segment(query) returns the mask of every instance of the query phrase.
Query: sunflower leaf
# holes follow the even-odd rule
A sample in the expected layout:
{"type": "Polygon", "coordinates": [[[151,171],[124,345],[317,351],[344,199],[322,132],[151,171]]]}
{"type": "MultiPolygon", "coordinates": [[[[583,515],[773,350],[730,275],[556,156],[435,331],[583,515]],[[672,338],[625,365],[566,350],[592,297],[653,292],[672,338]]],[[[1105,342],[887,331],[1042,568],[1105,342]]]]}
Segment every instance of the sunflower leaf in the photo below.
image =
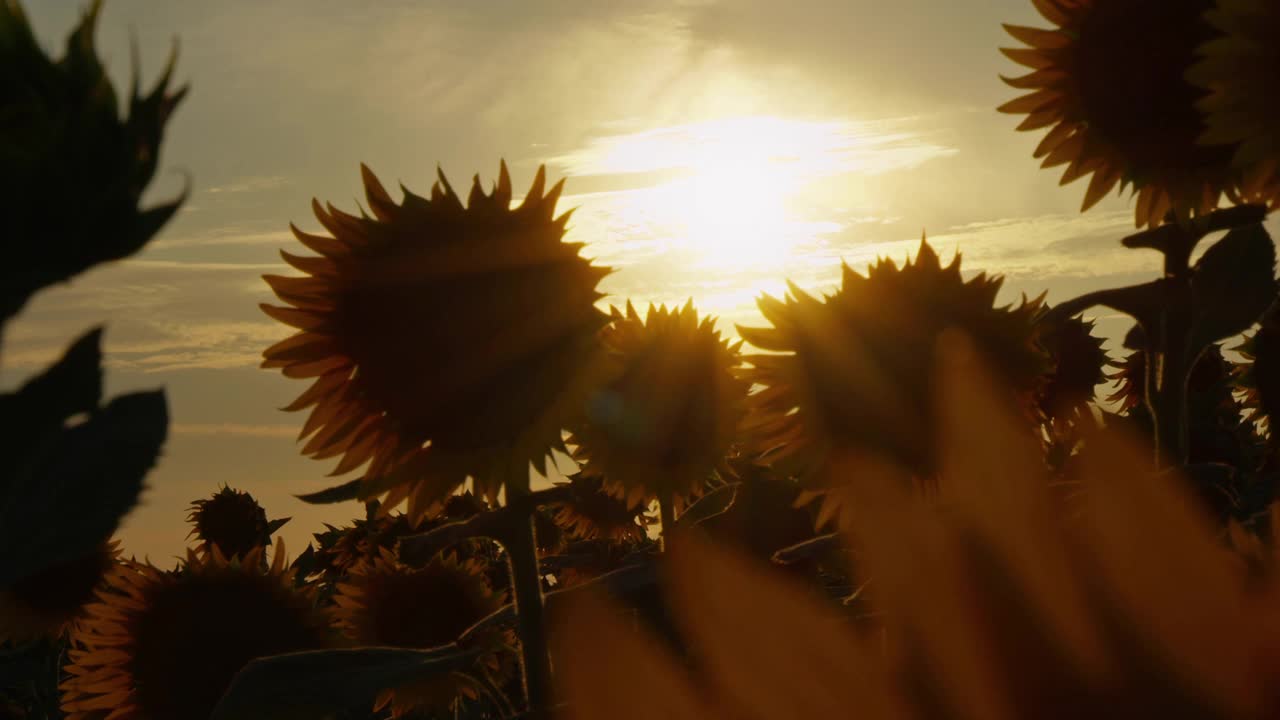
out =
{"type": "Polygon", "coordinates": [[[357,499],[365,478],[361,477],[317,492],[294,496],[305,502],[311,504],[330,504],[344,502],[357,499]]]}
{"type": "Polygon", "coordinates": [[[167,436],[168,414],[163,390],[124,395],[91,412],[83,423],[62,429],[18,475],[5,498],[0,526],[0,589],[42,569],[80,557],[105,541],[117,528],[121,518],[133,508],[143,488],[144,478],[156,461],[167,436]]]}
{"type": "Polygon", "coordinates": [[[1242,332],[1254,324],[1276,299],[1277,287],[1275,276],[1276,251],[1271,238],[1263,225],[1259,223],[1231,230],[1226,236],[1208,249],[1196,264],[1191,281],[1195,312],[1192,334],[1192,347],[1198,348],[1242,332]]]}
{"type": "Polygon", "coordinates": [[[681,514],[676,523],[676,527],[686,527],[699,524],[729,510],[735,501],[740,483],[734,482],[723,485],[705,494],[693,503],[681,514]]]}
{"type": "Polygon", "coordinates": [[[212,713],[211,720],[311,720],[339,710],[371,707],[377,694],[386,688],[461,670],[470,666],[487,649],[483,647],[464,649],[452,644],[428,650],[372,647],[292,653],[253,660],[238,673],[212,713]]]}

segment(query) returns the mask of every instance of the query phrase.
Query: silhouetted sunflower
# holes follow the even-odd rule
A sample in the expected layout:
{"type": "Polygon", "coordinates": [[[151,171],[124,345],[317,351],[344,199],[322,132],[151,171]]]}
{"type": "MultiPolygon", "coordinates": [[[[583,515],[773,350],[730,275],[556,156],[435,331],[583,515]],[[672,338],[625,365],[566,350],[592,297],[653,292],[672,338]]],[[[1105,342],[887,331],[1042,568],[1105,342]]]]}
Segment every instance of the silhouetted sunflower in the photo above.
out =
{"type": "Polygon", "coordinates": [[[1039,452],[1000,396],[1004,389],[972,359],[949,353],[940,364],[940,444],[946,448],[939,504],[904,493],[898,468],[883,466],[857,482],[861,511],[847,538],[872,581],[872,607],[883,612],[884,634],[860,632],[836,606],[766,572],[748,557],[693,535],[673,539],[663,590],[675,628],[698,665],[693,672],[657,630],[636,630],[603,595],[581,597],[559,608],[553,657],[568,720],[663,718],[669,720],[856,717],[862,720],[918,718],[1180,718],[1203,720],[1262,720],[1278,716],[1280,671],[1280,577],[1250,578],[1178,481],[1150,471],[1150,454],[1119,436],[1091,436],[1082,463],[1083,500],[1076,518],[1057,517],[1039,452]],[[629,689],[647,688],[642,710],[629,689]]]}
{"type": "Polygon", "coordinates": [[[273,529],[264,509],[248,492],[231,489],[225,486],[211,497],[193,501],[187,520],[194,525],[188,536],[197,538],[199,542],[198,551],[207,552],[211,546],[216,545],[225,557],[243,556],[255,548],[269,546],[273,529]]]}
{"type": "Polygon", "coordinates": [[[270,568],[259,563],[263,547],[253,549],[242,558],[227,559],[216,546],[203,556],[189,549],[184,567],[168,573],[143,563],[121,561],[98,592],[98,600],[85,606],[86,619],[74,629],[62,691],[62,708],[70,720],[109,718],[129,720],[165,720],[208,717],[236,673],[253,658],[324,647],[327,633],[323,616],[315,610],[309,592],[295,587],[291,571],[286,570],[284,545],[279,541],[270,568]]]}
{"type": "Polygon", "coordinates": [[[1068,419],[1094,399],[1096,386],[1107,381],[1106,368],[1110,361],[1102,346],[1103,340],[1093,334],[1094,322],[1073,317],[1050,324],[1040,323],[1037,335],[1038,341],[1050,357],[1053,367],[1038,392],[1038,407],[1046,418],[1053,420],[1068,419]]]}
{"type": "MultiPolygon", "coordinates": [[[[922,241],[915,261],[900,268],[885,258],[872,265],[865,277],[844,266],[842,288],[820,300],[793,286],[787,300],[764,296],[758,303],[771,328],[738,328],[745,341],[772,354],[751,355],[747,379],[763,388],[750,396],[751,410],[745,429],[751,436],[752,450],[784,477],[795,477],[813,492],[827,487],[833,457],[884,455],[910,469],[918,480],[931,480],[936,469],[931,398],[933,345],[943,328],[963,327],[998,368],[1004,381],[1023,392],[1029,409],[1038,381],[1047,367],[1047,359],[1035,340],[1035,321],[1040,302],[1024,300],[1017,306],[994,306],[1003,278],[980,274],[966,282],[961,276],[959,255],[945,268],[927,242],[922,241]]],[[[819,516],[820,525],[838,509],[838,498],[831,498],[819,516]]]]}
{"type": "Polygon", "coordinates": [[[605,344],[624,368],[620,377],[594,395],[585,421],[574,427],[569,443],[576,446],[574,454],[584,473],[603,476],[606,489],[633,507],[655,500],[670,503],[677,514],[688,501],[701,495],[713,471],[728,472],[725,462],[745,413],[745,398],[750,387],[736,375],[741,342],[732,345],[720,336],[711,316],[700,320],[691,302],[676,310],[651,306],[644,320],[628,302],[625,315],[616,307],[612,309],[612,324],[602,332],[605,344]]]}
{"type": "Polygon", "coordinates": [[[315,534],[317,545],[317,559],[316,568],[331,579],[341,577],[362,561],[375,559],[384,550],[393,549],[400,538],[418,531],[419,527],[413,523],[403,514],[380,515],[373,511],[368,518],[355,520],[351,526],[338,528],[326,524],[326,532],[315,534]]]}
{"type": "Polygon", "coordinates": [[[1200,139],[1206,144],[1231,146],[1234,150],[1233,161],[1237,167],[1247,170],[1251,182],[1242,199],[1246,201],[1267,201],[1273,209],[1280,205],[1280,95],[1277,83],[1280,73],[1280,7],[1269,0],[1218,0],[1205,17],[1217,33],[1199,48],[1200,61],[1187,73],[1188,79],[1209,92],[1197,105],[1205,113],[1207,129],[1200,139]]]}
{"type": "Polygon", "coordinates": [[[1213,35],[1203,16],[1214,0],[1034,0],[1035,7],[1057,28],[1045,29],[1005,25],[1007,32],[1030,47],[1003,50],[1004,54],[1033,72],[1004,82],[1030,93],[999,107],[1002,112],[1026,115],[1018,130],[1050,129],[1033,154],[1047,167],[1067,165],[1062,184],[1093,173],[1082,207],[1087,210],[1118,186],[1133,186],[1137,194],[1136,221],[1138,226],[1160,224],[1171,209],[1184,217],[1206,213],[1216,207],[1221,194],[1234,188],[1237,175],[1230,166],[1231,148],[1205,146],[1197,142],[1206,127],[1196,105],[1205,93],[1183,77],[1194,61],[1196,48],[1213,35]]]}
{"type": "MultiPolygon", "coordinates": [[[[426,649],[455,642],[470,626],[504,605],[503,595],[493,592],[485,577],[482,563],[474,560],[461,561],[449,553],[438,555],[422,568],[410,568],[398,562],[392,552],[383,550],[378,557],[355,568],[347,582],[340,584],[333,613],[335,622],[346,636],[359,645],[426,649]]],[[[433,712],[452,712],[464,702],[478,698],[476,680],[467,674],[454,673],[387,690],[379,694],[374,710],[389,708],[393,718],[416,711],[429,715],[433,712]]],[[[497,652],[481,656],[473,670],[474,674],[486,674],[499,685],[496,675],[508,665],[497,652]]]]}
{"type": "Polygon", "coordinates": [[[0,591],[0,645],[6,641],[23,642],[42,637],[57,637],[70,628],[81,615],[83,606],[94,598],[94,590],[102,583],[118,557],[118,542],[113,540],[106,543],[96,552],[75,560],[48,567],[0,591]]]}
{"type": "Polygon", "coordinates": [[[367,167],[361,167],[372,216],[355,217],[314,201],[313,212],[332,237],[307,234],[293,227],[294,235],[319,257],[282,256],[307,277],[265,276],[277,295],[292,307],[262,306],[265,313],[301,331],[265,350],[263,367],[279,367],[287,377],[314,379],[313,384],[286,410],[312,409],[301,436],[311,436],[302,453],[318,458],[341,457],[334,475],[368,464],[362,498],[387,493],[381,510],[389,511],[408,498],[411,517],[426,516],[470,475],[478,493],[494,500],[507,479],[527,483],[530,462],[542,473],[551,448],[562,447],[561,430],[610,371],[595,337],[608,318],[595,307],[597,282],[610,271],[579,256],[581,244],[562,242],[569,213],[553,216],[563,183],[545,192],[545,173],[541,167],[521,206],[511,209],[512,187],[504,163],[495,189],[486,195],[476,177],[466,206],[441,173],[429,199],[407,192],[398,206],[367,167]]]}
{"type": "Polygon", "coordinates": [[[617,541],[640,541],[645,535],[647,526],[654,522],[654,518],[646,513],[647,507],[643,505],[630,507],[622,500],[605,491],[603,477],[579,472],[570,478],[569,482],[557,484],[570,486],[571,498],[564,502],[550,506],[555,522],[574,540],[590,540],[601,539],[617,541]]]}
{"type": "Polygon", "coordinates": [[[1276,433],[1271,420],[1280,409],[1280,313],[1274,310],[1264,315],[1257,330],[1245,338],[1241,346],[1235,349],[1243,356],[1245,362],[1234,367],[1232,373],[1236,388],[1242,391],[1242,406],[1246,409],[1246,421],[1259,423],[1260,429],[1273,444],[1276,440],[1276,433]]]}

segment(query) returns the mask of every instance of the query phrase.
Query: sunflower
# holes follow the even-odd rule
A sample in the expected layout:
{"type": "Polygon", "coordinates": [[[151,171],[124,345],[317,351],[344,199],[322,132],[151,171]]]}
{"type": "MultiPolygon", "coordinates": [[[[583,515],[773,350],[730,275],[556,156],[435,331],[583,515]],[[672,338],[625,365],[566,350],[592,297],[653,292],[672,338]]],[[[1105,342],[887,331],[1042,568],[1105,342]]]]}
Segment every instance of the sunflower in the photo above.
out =
{"type": "Polygon", "coordinates": [[[865,507],[847,536],[875,581],[872,605],[884,611],[885,634],[860,633],[839,609],[766,572],[746,556],[691,535],[673,544],[664,591],[677,629],[698,662],[694,671],[654,631],[638,631],[618,618],[621,608],[601,597],[584,597],[560,609],[555,658],[568,718],[860,717],[870,720],[931,717],[1005,718],[1172,717],[1211,720],[1275,718],[1280,702],[1275,690],[1280,679],[1280,576],[1252,580],[1177,482],[1151,473],[1148,453],[1118,436],[1092,436],[1083,463],[1085,497],[1079,520],[1056,517],[1039,453],[993,390],[998,384],[978,363],[947,353],[939,397],[942,443],[948,450],[940,495],[946,504],[919,501],[903,491],[898,467],[880,467],[872,480],[853,483],[865,507]],[[631,687],[647,688],[645,708],[637,711],[631,687]]]}
{"type": "Polygon", "coordinates": [[[188,537],[196,537],[199,542],[198,551],[203,553],[216,545],[225,557],[243,556],[255,548],[269,546],[272,530],[264,509],[248,492],[235,490],[225,486],[210,497],[193,501],[187,520],[193,525],[188,537]]]}
{"type": "Polygon", "coordinates": [[[654,518],[646,513],[646,506],[629,506],[621,500],[605,491],[604,480],[601,476],[579,472],[570,478],[568,483],[557,483],[570,489],[570,498],[549,508],[552,512],[555,523],[567,533],[573,541],[602,539],[614,541],[640,541],[645,535],[647,526],[654,522],[654,518]]]}
{"type": "Polygon", "coordinates": [[[1218,0],[1205,16],[1216,32],[1212,39],[1202,45],[1198,52],[1200,59],[1187,73],[1187,78],[1209,93],[1198,101],[1198,107],[1205,113],[1207,129],[1201,137],[1202,143],[1234,147],[1233,160],[1237,167],[1247,170],[1252,180],[1243,200],[1267,201],[1273,209],[1280,206],[1280,97],[1275,80],[1280,76],[1280,45],[1275,41],[1280,34],[1280,6],[1268,0],[1218,0]]]}
{"type": "MultiPolygon", "coordinates": [[[[377,557],[356,567],[347,582],[340,584],[332,617],[343,634],[358,645],[427,649],[454,642],[473,624],[500,608],[505,602],[503,595],[493,591],[485,578],[483,564],[475,560],[461,560],[451,554],[438,555],[423,568],[410,568],[398,562],[393,553],[384,549],[377,557]]],[[[419,711],[425,716],[457,710],[466,701],[478,698],[477,679],[460,672],[387,690],[379,694],[373,710],[389,708],[393,718],[419,711]]],[[[485,676],[496,686],[501,683],[500,672],[511,669],[500,653],[489,653],[478,660],[473,673],[485,676]]]]}
{"type": "Polygon", "coordinates": [[[1247,421],[1255,423],[1273,445],[1277,440],[1271,420],[1280,409],[1280,313],[1274,309],[1264,315],[1257,330],[1247,336],[1237,350],[1243,357],[1245,362],[1234,367],[1231,374],[1236,388],[1242,391],[1242,404],[1245,409],[1247,421]]]}
{"type": "Polygon", "coordinates": [[[562,447],[561,428],[583,407],[590,392],[610,371],[595,337],[609,318],[593,305],[602,295],[595,286],[610,271],[579,256],[582,244],[562,242],[569,213],[554,215],[563,182],[545,192],[545,172],[541,168],[520,206],[511,209],[512,186],[504,163],[494,190],[486,195],[476,177],[466,206],[441,174],[428,199],[407,191],[398,206],[368,168],[362,166],[366,196],[373,216],[356,217],[313,202],[314,214],[332,237],[305,233],[291,226],[297,239],[320,256],[282,255],[306,277],[265,276],[265,280],[289,307],[261,306],[268,315],[301,331],[265,350],[263,367],[280,368],[286,377],[313,379],[312,386],[285,410],[313,409],[302,431],[303,453],[318,459],[340,457],[335,476],[368,464],[362,498],[386,494],[382,509],[389,512],[407,498],[409,515],[423,518],[470,476],[478,493],[492,500],[509,480],[521,488],[528,482],[530,462],[542,473],[551,448],[562,447]]]}
{"type": "Polygon", "coordinates": [[[42,637],[55,637],[70,629],[83,614],[83,606],[94,598],[94,591],[109,573],[116,562],[119,552],[119,543],[113,540],[103,544],[96,552],[77,559],[45,568],[6,589],[0,590],[0,641],[22,642],[42,637]]]}
{"type": "MultiPolygon", "coordinates": [[[[959,253],[946,268],[923,239],[916,257],[900,268],[885,258],[870,267],[865,277],[845,266],[840,290],[820,300],[793,286],[785,301],[766,295],[758,303],[771,328],[738,328],[745,341],[772,354],[751,355],[746,379],[762,388],[750,396],[749,448],[782,477],[795,477],[812,492],[827,488],[833,458],[875,455],[887,456],[910,469],[918,480],[930,480],[937,471],[931,403],[932,368],[929,355],[940,332],[951,325],[963,328],[973,336],[984,354],[997,364],[1003,380],[1023,393],[1029,408],[1040,378],[1049,365],[1036,340],[1035,322],[1041,303],[1024,299],[1018,307],[993,305],[1003,281],[999,276],[978,275],[966,282],[961,276],[959,253]]],[[[819,517],[820,525],[838,509],[839,497],[831,496],[819,517]]],[[[807,492],[801,501],[815,497],[807,492]]]]}
{"type": "MultiPolygon", "coordinates": [[[[1248,454],[1251,449],[1251,439],[1247,423],[1243,421],[1241,404],[1233,397],[1230,365],[1217,345],[1207,349],[1193,365],[1187,381],[1187,408],[1190,463],[1223,463],[1242,468],[1250,465],[1248,454]]],[[[1117,364],[1119,369],[1111,377],[1117,384],[1116,390],[1109,398],[1144,434],[1152,432],[1152,425],[1145,398],[1146,355],[1144,351],[1136,350],[1117,364]]]]}
{"type": "Polygon", "coordinates": [[[416,532],[420,526],[413,524],[405,514],[378,514],[374,507],[367,518],[355,520],[352,525],[342,528],[326,525],[326,532],[315,534],[317,562],[316,569],[330,579],[342,577],[362,561],[371,560],[379,556],[382,550],[392,550],[400,538],[416,532]]]}
{"type": "Polygon", "coordinates": [[[1034,0],[1035,7],[1057,28],[1045,29],[1005,25],[1007,32],[1030,47],[1002,50],[1006,56],[1033,71],[1005,83],[1030,93],[1001,106],[999,111],[1026,116],[1018,130],[1050,129],[1033,154],[1047,167],[1067,165],[1062,184],[1093,173],[1082,207],[1087,210],[1118,186],[1133,186],[1137,196],[1136,219],[1138,227],[1160,224],[1172,209],[1180,218],[1203,214],[1215,208],[1221,195],[1236,188],[1239,176],[1231,167],[1231,148],[1200,145],[1205,123],[1196,106],[1205,93],[1183,77],[1194,61],[1196,49],[1213,35],[1204,15],[1214,0],[1034,0]]]}
{"type": "Polygon", "coordinates": [[[167,573],[144,563],[120,562],[97,593],[98,600],[85,606],[86,619],[73,630],[66,681],[62,684],[62,708],[70,720],[97,718],[156,720],[208,717],[237,672],[252,659],[281,653],[322,648],[326,643],[327,631],[322,614],[315,610],[310,593],[296,587],[286,566],[283,542],[278,540],[270,568],[261,563],[262,546],[249,551],[244,557],[227,559],[215,545],[203,556],[190,549],[183,567],[167,573]]]}
{"type": "Polygon", "coordinates": [[[1037,402],[1040,412],[1050,420],[1067,420],[1094,400],[1096,386],[1107,381],[1106,370],[1109,360],[1101,339],[1093,334],[1094,322],[1073,317],[1049,324],[1040,323],[1037,339],[1051,359],[1053,368],[1039,389],[1037,402]]]}
{"type": "Polygon", "coordinates": [[[651,306],[643,320],[628,301],[625,313],[612,307],[612,323],[603,333],[604,343],[624,369],[619,377],[593,397],[585,421],[574,427],[569,443],[575,446],[574,456],[586,474],[603,476],[605,488],[633,508],[653,501],[670,502],[675,513],[701,494],[714,471],[729,472],[725,462],[745,414],[745,400],[749,387],[736,373],[740,360],[740,342],[732,345],[715,329],[713,317],[699,319],[691,301],[678,310],[651,306]]]}

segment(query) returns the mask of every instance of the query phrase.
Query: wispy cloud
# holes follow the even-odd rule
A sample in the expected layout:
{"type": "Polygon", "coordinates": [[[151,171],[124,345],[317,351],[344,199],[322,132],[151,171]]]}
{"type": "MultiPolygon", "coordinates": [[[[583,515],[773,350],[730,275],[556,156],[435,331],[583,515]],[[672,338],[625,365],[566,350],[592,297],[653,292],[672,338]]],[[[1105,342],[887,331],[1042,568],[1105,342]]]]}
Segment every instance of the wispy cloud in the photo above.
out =
{"type": "Polygon", "coordinates": [[[206,423],[175,423],[170,426],[170,432],[175,435],[200,436],[231,436],[254,437],[284,437],[293,438],[297,436],[299,431],[299,426],[283,424],[206,423]]]}
{"type": "Polygon", "coordinates": [[[245,177],[229,183],[205,189],[203,192],[209,194],[219,194],[261,192],[279,189],[287,186],[291,183],[285,176],[261,176],[245,177]]]}

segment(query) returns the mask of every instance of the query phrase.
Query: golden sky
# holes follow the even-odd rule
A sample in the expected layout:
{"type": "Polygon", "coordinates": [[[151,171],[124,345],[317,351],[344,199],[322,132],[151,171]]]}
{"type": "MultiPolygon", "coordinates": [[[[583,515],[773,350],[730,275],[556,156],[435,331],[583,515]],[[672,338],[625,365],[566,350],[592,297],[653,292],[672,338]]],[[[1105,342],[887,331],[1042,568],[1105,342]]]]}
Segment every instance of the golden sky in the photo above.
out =
{"type": "MultiPolygon", "coordinates": [[[[1048,290],[1050,301],[1091,289],[1151,278],[1159,267],[1155,254],[1122,250],[1117,239],[1132,230],[1132,205],[1116,197],[1080,216],[1083,183],[1059,189],[1057,172],[1040,170],[1030,156],[1039,135],[1015,133],[1016,120],[993,109],[1016,94],[996,77],[1016,70],[996,49],[1009,44],[999,23],[1042,24],[1027,0],[666,0],[513,0],[453,1],[223,0],[215,3],[108,0],[97,38],[119,86],[127,86],[130,31],[140,40],[144,78],[158,71],[174,35],[180,39],[179,77],[193,86],[170,125],[153,197],[172,195],[189,172],[194,191],[185,209],[142,254],[41,294],[7,331],[1,382],[8,388],[58,355],[75,336],[95,323],[107,322],[108,391],[167,387],[172,418],[170,442],[147,492],[123,531],[126,550],[164,563],[184,548],[186,504],[225,483],[255,493],[272,517],[293,516],[283,533],[294,554],[323,522],[343,522],[363,511],[356,504],[316,509],[291,497],[330,485],[329,464],[301,458],[293,441],[303,417],[278,412],[304,385],[256,367],[263,349],[288,331],[256,309],[269,295],[261,274],[287,271],[276,251],[291,246],[288,222],[313,231],[312,196],[352,212],[360,194],[359,163],[366,162],[388,184],[427,193],[439,164],[458,188],[478,172],[487,185],[505,157],[518,190],[546,162],[552,180],[568,176],[562,208],[578,206],[568,236],[616,271],[603,282],[611,302],[693,302],[720,317],[723,331],[755,320],[754,299],[761,291],[780,293],[788,279],[816,291],[837,280],[841,259],[860,269],[879,254],[902,260],[926,233],[945,258],[960,248],[966,269],[1004,273],[1008,299],[1048,290]]],[[[28,0],[28,12],[45,47],[58,50],[81,9],[80,0],[28,0]]],[[[1113,336],[1126,328],[1119,318],[1102,318],[1100,327],[1113,336]]]]}

